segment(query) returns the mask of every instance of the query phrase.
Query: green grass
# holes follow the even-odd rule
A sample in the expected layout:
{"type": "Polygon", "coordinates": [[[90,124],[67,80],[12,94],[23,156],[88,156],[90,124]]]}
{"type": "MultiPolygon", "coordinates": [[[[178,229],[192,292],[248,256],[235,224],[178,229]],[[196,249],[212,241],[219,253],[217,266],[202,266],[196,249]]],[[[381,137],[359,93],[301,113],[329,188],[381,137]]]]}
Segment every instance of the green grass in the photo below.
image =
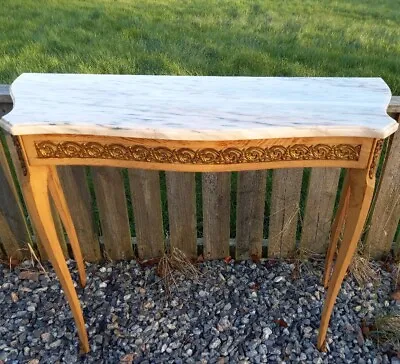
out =
{"type": "Polygon", "coordinates": [[[399,25],[400,11],[397,0],[308,1],[300,0],[283,1],[193,0],[94,0],[90,1],[66,0],[1,0],[2,10],[0,14],[0,82],[9,83],[22,72],[45,72],[218,75],[323,76],[382,76],[396,94],[400,94],[400,29],[399,25]]]}
{"type": "MultiPolygon", "coordinates": [[[[0,25],[0,83],[10,83],[22,72],[57,72],[135,74],[218,75],[285,76],[380,76],[390,85],[393,94],[400,95],[400,10],[398,0],[350,0],[333,1],[289,0],[285,1],[263,0],[107,0],[78,1],[74,0],[1,0],[0,25]]],[[[231,235],[234,236],[236,175],[233,175],[231,227],[231,235]]],[[[198,220],[199,236],[202,232],[201,211],[201,190],[198,175],[197,180],[198,220]]],[[[309,173],[306,169],[303,186],[302,209],[304,213],[305,194],[309,173]]],[[[165,177],[161,175],[163,209],[166,211],[165,177]]],[[[266,212],[269,211],[269,190],[266,201],[266,212]]],[[[168,221],[164,213],[164,224],[168,229],[168,221]]],[[[271,172],[267,183],[271,186],[271,172]]]]}

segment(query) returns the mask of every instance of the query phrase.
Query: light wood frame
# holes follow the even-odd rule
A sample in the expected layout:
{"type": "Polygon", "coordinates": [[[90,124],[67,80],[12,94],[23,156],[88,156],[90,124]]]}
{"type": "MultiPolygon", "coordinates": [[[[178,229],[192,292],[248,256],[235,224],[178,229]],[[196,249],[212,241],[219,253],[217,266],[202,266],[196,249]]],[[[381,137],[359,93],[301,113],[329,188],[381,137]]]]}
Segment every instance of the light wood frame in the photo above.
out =
{"type": "Polygon", "coordinates": [[[357,246],[370,206],[375,184],[375,171],[382,146],[382,140],[369,138],[337,137],[272,139],[254,140],[210,141],[194,141],[147,139],[78,135],[26,135],[14,137],[18,151],[24,176],[21,182],[29,209],[36,215],[38,223],[37,229],[44,247],[56,272],[71,308],[76,323],[82,351],[87,353],[90,349],[81,307],[57,237],[49,202],[49,191],[54,200],[70,240],[71,246],[78,268],[81,285],[85,286],[86,278],[83,260],[77,236],[56,170],[56,165],[84,165],[150,169],[157,170],[201,172],[219,172],[283,168],[326,167],[342,167],[348,169],[343,192],[335,221],[332,227],[331,241],[328,251],[324,276],[324,286],[328,289],[322,315],[317,345],[320,350],[324,349],[328,325],[340,287],[357,246]],[[337,242],[345,222],[344,233],[332,274],[331,273],[337,242]]]}

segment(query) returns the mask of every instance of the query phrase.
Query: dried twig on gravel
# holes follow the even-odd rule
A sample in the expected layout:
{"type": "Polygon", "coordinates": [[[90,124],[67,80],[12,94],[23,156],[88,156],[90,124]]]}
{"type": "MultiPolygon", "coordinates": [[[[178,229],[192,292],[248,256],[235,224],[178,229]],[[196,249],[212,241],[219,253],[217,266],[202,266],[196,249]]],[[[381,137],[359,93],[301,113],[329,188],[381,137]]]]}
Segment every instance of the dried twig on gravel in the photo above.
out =
{"type": "Polygon", "coordinates": [[[350,271],[353,276],[359,285],[363,286],[368,283],[372,283],[375,284],[379,283],[380,279],[380,273],[378,267],[375,267],[373,262],[371,262],[369,258],[360,254],[361,253],[356,253],[353,258],[352,262],[350,266],[350,271]]]}
{"type": "Polygon", "coordinates": [[[389,347],[396,352],[400,352],[400,314],[388,314],[390,315],[381,316],[376,318],[373,326],[373,330],[370,331],[371,336],[377,341],[379,345],[383,345],[389,347]]]}
{"type": "Polygon", "coordinates": [[[191,262],[181,250],[177,248],[173,248],[170,253],[165,253],[161,258],[158,264],[157,269],[157,273],[162,279],[167,294],[171,293],[171,287],[176,285],[176,281],[175,277],[179,274],[184,276],[189,279],[196,280],[200,277],[200,272],[191,262]]]}

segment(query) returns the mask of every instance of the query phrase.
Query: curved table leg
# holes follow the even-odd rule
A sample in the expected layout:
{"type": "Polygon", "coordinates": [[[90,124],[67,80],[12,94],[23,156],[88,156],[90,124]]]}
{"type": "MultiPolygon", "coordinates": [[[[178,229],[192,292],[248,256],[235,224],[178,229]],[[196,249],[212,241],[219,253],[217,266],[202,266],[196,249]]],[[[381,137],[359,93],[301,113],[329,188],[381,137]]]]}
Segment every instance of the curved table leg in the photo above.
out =
{"type": "Polygon", "coordinates": [[[345,220],[346,212],[347,212],[350,192],[349,185],[349,173],[347,170],[346,173],[343,184],[343,188],[338,208],[331,230],[331,234],[330,243],[326,255],[325,262],[325,266],[323,278],[323,284],[325,288],[328,288],[329,281],[331,274],[334,256],[336,251],[339,238],[345,220]]]}
{"type": "Polygon", "coordinates": [[[332,313],[335,301],[341,285],[354,253],[356,251],[358,242],[361,236],[364,225],[372,200],[375,182],[375,178],[368,177],[368,170],[351,169],[348,172],[350,195],[348,205],[348,210],[343,239],[338,254],[336,262],[327,293],[322,314],[317,345],[320,350],[323,349],[330,318],[332,313]]]}
{"type": "Polygon", "coordinates": [[[73,316],[77,327],[78,334],[80,339],[82,351],[86,353],[89,351],[89,344],[82,311],[78,297],[70,274],[63,255],[61,247],[59,243],[51,212],[48,190],[48,186],[50,175],[50,171],[49,167],[29,167],[29,174],[28,181],[24,184],[23,188],[30,188],[32,197],[31,206],[35,208],[38,218],[37,224],[38,232],[46,238],[41,241],[59,279],[72,311],[73,316]]]}
{"type": "Polygon", "coordinates": [[[81,286],[85,288],[86,282],[86,277],[84,264],[79,242],[77,235],[69,210],[58,175],[57,170],[55,166],[49,166],[49,191],[52,196],[57,209],[59,213],[69,238],[75,261],[76,261],[80,279],[81,286]]]}

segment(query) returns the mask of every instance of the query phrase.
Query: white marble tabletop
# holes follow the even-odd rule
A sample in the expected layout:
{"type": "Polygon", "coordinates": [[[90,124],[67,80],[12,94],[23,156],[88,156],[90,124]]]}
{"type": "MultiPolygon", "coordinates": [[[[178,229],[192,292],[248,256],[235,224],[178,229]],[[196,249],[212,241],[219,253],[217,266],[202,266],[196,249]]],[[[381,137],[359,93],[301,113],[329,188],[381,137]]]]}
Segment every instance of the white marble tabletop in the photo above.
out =
{"type": "Polygon", "coordinates": [[[184,140],[227,140],[300,137],[349,136],[383,138],[393,133],[399,125],[385,113],[392,93],[381,78],[293,78],[245,77],[161,76],[99,75],[79,74],[21,74],[11,86],[11,94],[14,101],[14,109],[2,118],[0,126],[14,135],[39,134],[82,134],[184,140]]]}

